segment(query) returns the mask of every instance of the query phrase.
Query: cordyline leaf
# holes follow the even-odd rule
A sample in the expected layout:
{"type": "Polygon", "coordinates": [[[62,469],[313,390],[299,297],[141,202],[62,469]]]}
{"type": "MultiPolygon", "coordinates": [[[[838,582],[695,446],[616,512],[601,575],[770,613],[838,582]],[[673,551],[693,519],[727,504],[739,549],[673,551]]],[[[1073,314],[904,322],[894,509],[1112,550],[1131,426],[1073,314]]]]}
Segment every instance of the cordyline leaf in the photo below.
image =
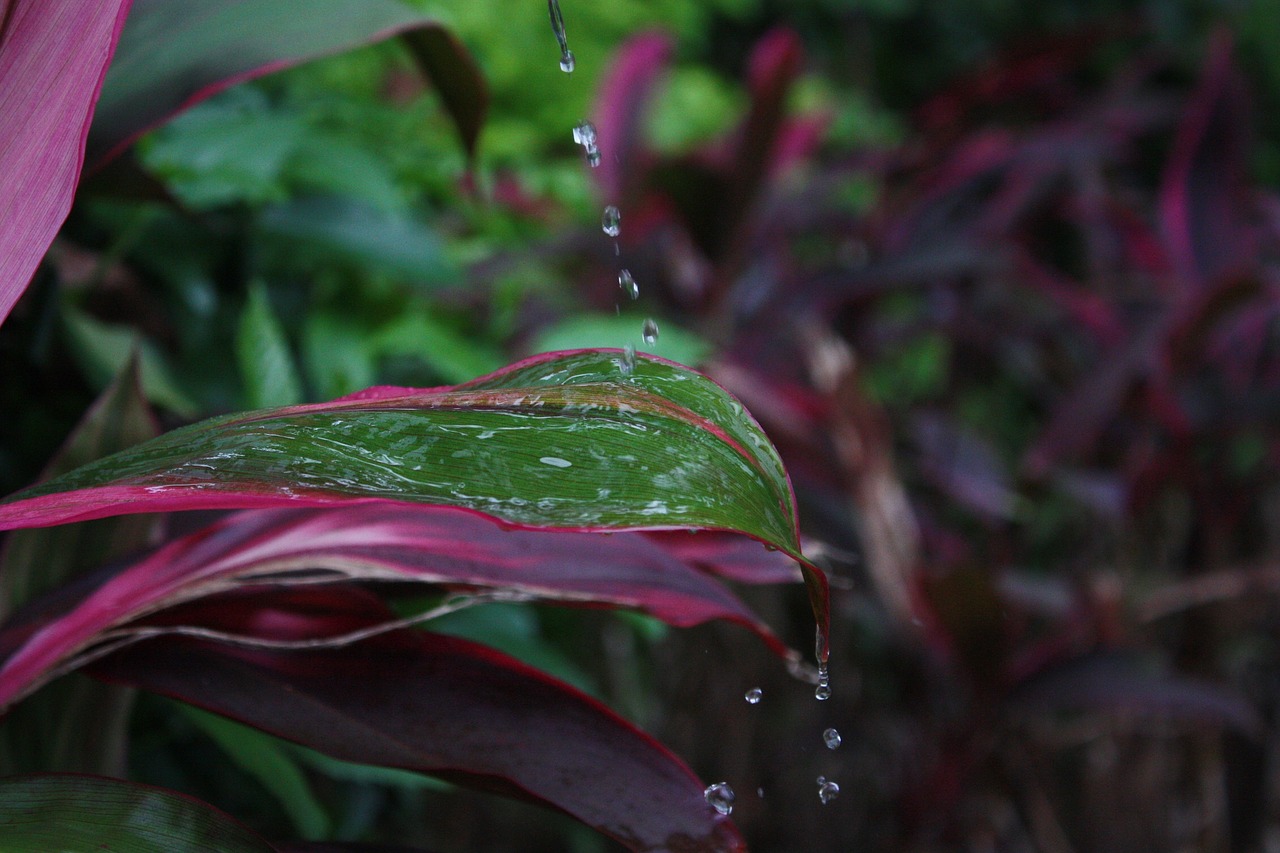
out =
{"type": "Polygon", "coordinates": [[[113,779],[89,776],[52,774],[0,778],[0,848],[9,853],[48,853],[52,851],[111,851],[115,853],[171,853],[182,850],[204,850],[222,853],[275,853],[275,848],[227,815],[195,799],[166,790],[113,779]]]}
{"type": "Polygon", "coordinates": [[[22,294],[70,209],[83,162],[89,120],[129,6],[129,0],[10,0],[0,4],[0,145],[0,323],[22,294]]]}
{"type": "Polygon", "coordinates": [[[296,3],[279,0],[205,0],[195,5],[183,0],[136,0],[107,78],[90,135],[88,161],[92,168],[121,152],[142,133],[188,107],[236,83],[315,58],[379,40],[431,23],[431,18],[407,2],[396,0],[309,0],[302,15],[296,3]]]}
{"type": "MultiPolygon", "coordinates": [[[[619,534],[606,539],[567,532],[506,530],[479,515],[451,508],[380,502],[330,509],[252,510],[232,515],[200,531],[170,543],[147,558],[125,568],[62,613],[35,619],[19,634],[10,630],[3,645],[16,646],[0,669],[0,709],[7,707],[63,668],[67,661],[102,639],[105,632],[165,608],[289,572],[307,571],[307,579],[414,581],[461,589],[497,589],[544,600],[636,608],[679,627],[717,619],[731,620],[755,630],[778,655],[788,656],[788,649],[726,588],[641,534],[619,534]]],[[[736,563],[731,542],[716,548],[714,541],[703,548],[703,561],[736,563]]],[[[767,553],[754,542],[751,550],[767,553]]],[[[128,631],[112,631],[113,639],[128,631]]]]}
{"type": "Polygon", "coordinates": [[[636,149],[641,140],[643,119],[658,80],[666,72],[673,48],[672,38],[664,32],[648,32],[634,36],[619,48],[613,61],[602,82],[593,112],[598,132],[602,157],[600,166],[592,171],[607,200],[626,205],[634,196],[637,182],[644,172],[636,162],[636,149]]]}
{"type": "MultiPolygon", "coordinates": [[[[484,513],[519,527],[584,530],[709,528],[745,533],[802,561],[792,493],[779,457],[760,428],[728,393],[700,374],[665,360],[638,356],[630,373],[623,373],[621,351],[587,350],[536,356],[469,383],[440,389],[377,388],[331,402],[227,416],[197,423],[13,495],[0,504],[0,530],[47,525],[136,512],[343,504],[355,500],[384,499],[452,506],[484,513]]],[[[825,634],[828,589],[820,569],[805,567],[813,607],[825,634]]]]}
{"type": "MultiPolygon", "coordinates": [[[[736,829],[705,803],[702,784],[675,755],[595,700],[507,656],[463,639],[417,631],[398,631],[337,649],[279,652],[184,638],[145,641],[96,663],[95,675],[185,701],[348,761],[403,768],[557,808],[636,851],[731,851],[745,849],[736,829]]],[[[257,598],[234,608],[208,608],[213,624],[235,630],[253,623],[260,635],[285,640],[386,619],[376,600],[347,591],[307,590],[281,594],[271,612],[250,610],[257,598]]]]}
{"type": "Polygon", "coordinates": [[[460,40],[446,29],[437,25],[428,25],[406,33],[403,39],[418,66],[437,91],[458,132],[470,162],[474,162],[479,138],[488,110],[490,98],[487,84],[480,68],[472,54],[460,40]]]}

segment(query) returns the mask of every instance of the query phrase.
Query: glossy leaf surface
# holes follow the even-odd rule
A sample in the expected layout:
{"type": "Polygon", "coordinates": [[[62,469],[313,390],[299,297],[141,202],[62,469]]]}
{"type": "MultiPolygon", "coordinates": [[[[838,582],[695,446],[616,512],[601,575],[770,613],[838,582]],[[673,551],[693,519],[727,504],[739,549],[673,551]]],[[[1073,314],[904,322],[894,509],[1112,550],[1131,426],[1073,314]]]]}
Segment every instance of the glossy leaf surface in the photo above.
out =
{"type": "MultiPolygon", "coordinates": [[[[143,642],[110,656],[94,667],[100,677],[168,695],[346,760],[426,772],[462,784],[551,805],[638,851],[730,851],[744,849],[736,829],[702,800],[703,785],[676,756],[593,699],[514,660],[470,641],[417,631],[400,631],[336,649],[282,652],[243,648],[187,638],[143,642]]],[[[282,594],[268,607],[260,596],[233,608],[205,608],[216,626],[232,631],[255,625],[259,636],[286,640],[383,621],[387,614],[376,601],[351,591],[314,591],[282,594]]]]}
{"type": "Polygon", "coordinates": [[[275,848],[227,815],[197,800],[161,789],[102,777],[67,775],[11,776],[0,780],[0,848],[9,853],[48,853],[52,851],[112,851],[116,853],[169,853],[180,850],[207,850],[222,853],[275,853],[275,848]]]}
{"type": "MultiPolygon", "coordinates": [[[[607,538],[566,532],[506,530],[484,517],[454,509],[378,502],[332,509],[253,510],[231,515],[209,527],[166,545],[149,557],[127,567],[63,612],[30,622],[31,628],[6,634],[9,655],[0,669],[0,709],[13,703],[74,656],[103,638],[104,632],[173,605],[259,582],[265,577],[299,571],[335,580],[412,581],[462,589],[497,589],[544,600],[636,608],[679,627],[719,618],[752,628],[781,656],[788,650],[729,590],[676,556],[678,552],[638,534],[620,534],[607,538]]],[[[711,541],[701,548],[700,559],[743,565],[736,543],[711,541]]],[[[741,540],[749,550],[768,554],[758,543],[741,540]]]]}

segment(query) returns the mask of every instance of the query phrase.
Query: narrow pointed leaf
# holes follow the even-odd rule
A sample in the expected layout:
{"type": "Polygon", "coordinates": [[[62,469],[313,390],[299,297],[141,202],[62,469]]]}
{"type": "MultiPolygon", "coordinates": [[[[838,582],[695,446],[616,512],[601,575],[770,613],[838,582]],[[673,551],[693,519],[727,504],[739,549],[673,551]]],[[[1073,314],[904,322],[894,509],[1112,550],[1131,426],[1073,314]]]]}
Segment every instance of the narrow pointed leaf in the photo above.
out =
{"type": "MultiPolygon", "coordinates": [[[[791,488],[776,450],[739,403],[705,376],[673,363],[644,356],[624,375],[621,352],[592,350],[536,356],[470,383],[441,389],[377,388],[331,402],[227,416],[193,424],[0,501],[0,529],[41,526],[136,512],[340,504],[354,500],[387,499],[465,508],[523,527],[589,530],[706,528],[742,532],[801,560],[791,488]]],[[[826,626],[826,582],[819,569],[805,566],[814,611],[826,626]]]]}
{"type": "Polygon", "coordinates": [[[474,162],[480,135],[488,110],[490,98],[488,87],[480,67],[471,53],[459,39],[443,27],[428,25],[404,34],[403,40],[420,69],[437,91],[458,132],[469,160],[474,162]]]}
{"type": "Polygon", "coordinates": [[[83,163],[89,120],[129,6],[129,0],[10,0],[0,4],[0,131],[0,323],[22,294],[70,209],[83,163]]]}
{"type": "Polygon", "coordinates": [[[302,15],[297,4],[280,0],[204,0],[195,6],[182,0],[136,0],[104,87],[89,141],[90,166],[106,161],[129,145],[139,134],[230,85],[308,60],[388,37],[432,21],[410,3],[399,0],[309,0],[302,15]]]}
{"type": "Polygon", "coordinates": [[[112,851],[116,853],[170,853],[181,850],[206,850],[221,853],[275,853],[275,848],[230,817],[197,800],[165,790],[107,778],[71,775],[37,775],[0,778],[0,848],[9,853],[48,853],[52,851],[112,851]]]}
{"type": "MultiPolygon", "coordinates": [[[[253,510],[235,514],[169,545],[115,575],[58,615],[38,617],[23,634],[11,633],[7,657],[0,671],[0,709],[29,692],[68,660],[100,639],[104,632],[176,604],[209,596],[272,575],[299,570],[326,571],[339,580],[413,581],[461,589],[502,589],[545,600],[636,608],[679,627],[719,618],[751,627],[778,655],[788,655],[785,647],[728,589],[640,534],[620,534],[607,538],[566,532],[505,530],[486,518],[454,509],[379,502],[332,509],[253,510]]],[[[733,558],[731,542],[724,547],[705,546],[702,559],[733,558]]],[[[765,552],[759,544],[744,540],[751,551],[765,552]]]]}
{"type": "MultiPolygon", "coordinates": [[[[105,659],[94,667],[100,677],[171,696],[346,760],[425,772],[462,784],[550,805],[614,838],[631,850],[728,851],[744,849],[737,831],[702,800],[703,785],[676,756],[595,700],[510,658],[466,640],[418,631],[399,631],[343,648],[314,651],[267,652],[184,638],[140,643],[105,659]]],[[[311,592],[309,611],[257,617],[235,607],[235,627],[249,621],[274,628],[274,637],[307,636],[350,611],[360,598],[344,592],[327,594],[338,616],[323,616],[324,595],[311,592]]]]}

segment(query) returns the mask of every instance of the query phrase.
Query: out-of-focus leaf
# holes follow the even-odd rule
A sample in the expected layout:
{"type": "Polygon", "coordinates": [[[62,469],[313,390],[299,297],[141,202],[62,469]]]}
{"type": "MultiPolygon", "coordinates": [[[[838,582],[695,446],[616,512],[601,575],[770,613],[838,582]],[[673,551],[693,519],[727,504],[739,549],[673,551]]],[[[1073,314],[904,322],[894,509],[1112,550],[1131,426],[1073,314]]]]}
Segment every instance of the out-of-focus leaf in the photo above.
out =
{"type": "Polygon", "coordinates": [[[115,853],[172,853],[176,851],[206,850],[221,853],[276,853],[275,848],[230,817],[197,800],[165,790],[102,777],[66,775],[11,776],[0,780],[0,848],[9,853],[49,853],[53,851],[90,851],[109,850],[115,853]]]}
{"type": "Polygon", "coordinates": [[[640,334],[645,316],[633,314],[622,315],[591,314],[572,316],[543,331],[532,344],[535,351],[552,351],[596,347],[614,347],[631,342],[639,352],[652,352],[670,360],[689,365],[700,364],[713,350],[713,346],[698,336],[670,323],[661,324],[659,339],[653,344],[645,344],[640,334]]]}
{"type": "Polygon", "coordinates": [[[251,409],[297,404],[302,400],[303,393],[292,355],[282,328],[271,307],[265,288],[258,282],[250,287],[247,301],[241,316],[236,342],[236,348],[241,376],[246,388],[247,403],[251,409]]]}
{"type": "Polygon", "coordinates": [[[260,731],[221,717],[184,705],[181,711],[207,736],[211,739],[239,766],[263,785],[266,790],[276,797],[289,815],[300,835],[309,839],[325,838],[330,832],[330,819],[310,788],[305,776],[288,750],[276,739],[260,731]]]}
{"type": "Polygon", "coordinates": [[[421,359],[445,381],[458,382],[495,370],[505,361],[497,347],[473,336],[467,336],[446,323],[420,312],[406,312],[371,336],[366,345],[380,356],[413,356],[421,359]]]}
{"type": "Polygon", "coordinates": [[[149,342],[141,339],[136,331],[127,327],[107,324],[72,309],[64,309],[63,318],[71,347],[90,380],[101,387],[106,387],[124,367],[134,351],[138,352],[141,383],[144,394],[149,401],[185,417],[194,417],[199,410],[199,406],[180,390],[163,355],[149,342]]]}
{"type": "Polygon", "coordinates": [[[303,330],[302,351],[308,377],[312,387],[321,398],[332,398],[352,393],[373,383],[376,379],[376,363],[365,332],[357,325],[330,311],[317,311],[308,317],[303,330]]]}
{"type": "Polygon", "coordinates": [[[428,25],[406,33],[402,38],[419,67],[435,88],[454,123],[470,160],[474,161],[480,135],[489,106],[489,92],[483,73],[471,53],[459,39],[443,27],[428,25]]]}
{"type": "MultiPolygon", "coordinates": [[[[72,771],[109,774],[123,772],[131,691],[74,677],[49,688],[0,720],[0,773],[42,770],[72,771]]],[[[7,617],[13,609],[111,559],[144,549],[152,541],[156,520],[152,515],[142,515],[105,519],[49,529],[13,531],[0,550],[0,614],[7,617]]],[[[137,359],[131,359],[113,383],[89,409],[42,474],[47,478],[155,436],[159,431],[141,395],[137,359]]]]}
{"type": "Polygon", "coordinates": [[[1134,714],[1146,717],[1164,717],[1231,726],[1246,734],[1258,734],[1262,727],[1257,710],[1241,695],[1226,686],[1167,673],[1140,654],[1122,652],[1102,652],[1084,656],[1041,671],[1017,686],[1011,694],[1006,707],[1013,713],[1101,712],[1134,714]]]}
{"type": "Polygon", "coordinates": [[[136,0],[102,91],[89,140],[89,164],[99,163],[122,151],[141,133],[181,110],[233,84],[313,58],[386,38],[432,21],[410,3],[395,0],[309,0],[303,15],[295,4],[278,0],[208,0],[197,7],[177,0],[136,0]]]}
{"type": "MultiPolygon", "coordinates": [[[[640,534],[619,534],[608,538],[552,531],[506,530],[477,515],[447,508],[375,503],[325,510],[263,510],[238,513],[164,547],[113,576],[57,618],[49,614],[32,622],[21,641],[12,633],[7,644],[24,643],[0,666],[0,708],[8,705],[113,628],[175,604],[215,594],[280,572],[305,571],[336,580],[412,581],[461,589],[497,589],[552,601],[638,608],[679,627],[722,618],[752,628],[777,654],[788,654],[782,643],[727,590],[640,534]]],[[[111,632],[117,641],[129,629],[111,632]]]]}
{"type": "MultiPolygon", "coordinates": [[[[98,676],[170,696],[347,760],[428,772],[451,781],[553,806],[637,851],[737,851],[745,848],[735,828],[703,800],[703,785],[675,755],[596,701],[502,654],[462,639],[415,631],[398,631],[342,648],[278,653],[186,639],[149,641],[116,653],[94,665],[98,676]]],[[[385,620],[386,614],[347,591],[281,595],[268,612],[235,607],[224,629],[256,624],[258,636],[281,640],[312,636],[338,622],[348,627],[385,620]]]]}
{"type": "Polygon", "coordinates": [[[438,236],[424,224],[404,214],[385,212],[349,201],[332,198],[306,198],[271,207],[263,213],[258,223],[261,230],[289,253],[305,250],[313,262],[317,258],[357,264],[362,268],[402,277],[426,286],[457,284],[461,280],[457,268],[445,255],[438,236]]]}
{"type": "Polygon", "coordinates": [[[667,34],[651,32],[634,36],[619,48],[600,88],[593,114],[600,141],[601,163],[592,173],[600,183],[605,198],[624,205],[633,197],[634,187],[627,184],[639,180],[643,172],[635,164],[636,147],[642,140],[643,119],[657,81],[667,67],[672,49],[672,40],[667,34]]]}
{"type": "MultiPolygon", "coordinates": [[[[519,526],[588,530],[706,528],[746,533],[802,561],[793,498],[781,460],[763,432],[733,397],[705,377],[671,362],[640,356],[626,373],[622,352],[589,350],[536,356],[469,383],[442,389],[375,388],[337,401],[215,418],[183,428],[0,501],[0,529],[40,526],[146,511],[344,504],[364,499],[386,499],[468,508],[519,526]]],[[[826,628],[827,584],[820,570],[808,565],[805,575],[816,617],[826,628]]]]}
{"type": "Polygon", "coordinates": [[[643,534],[680,559],[714,575],[738,582],[754,584],[768,584],[787,583],[802,580],[801,570],[794,560],[781,552],[762,547],[756,542],[740,537],[711,532],[699,532],[694,535],[684,531],[654,532],[643,534]]]}
{"type": "Polygon", "coordinates": [[[83,163],[89,121],[130,4],[129,0],[11,0],[0,5],[0,154],[0,324],[4,321],[27,285],[70,210],[83,163]]]}

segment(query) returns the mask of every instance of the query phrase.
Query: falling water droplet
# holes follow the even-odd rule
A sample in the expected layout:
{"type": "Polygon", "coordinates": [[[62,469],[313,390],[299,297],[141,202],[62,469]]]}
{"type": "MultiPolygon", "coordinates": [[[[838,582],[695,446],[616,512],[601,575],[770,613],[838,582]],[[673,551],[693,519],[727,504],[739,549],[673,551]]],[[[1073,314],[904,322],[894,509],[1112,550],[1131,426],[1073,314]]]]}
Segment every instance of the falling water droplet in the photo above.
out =
{"type": "Polygon", "coordinates": [[[562,71],[569,73],[574,72],[576,65],[576,61],[574,53],[571,50],[563,49],[559,65],[562,71]]]}
{"type": "Polygon", "coordinates": [[[755,705],[761,701],[763,694],[763,690],[758,687],[748,690],[743,697],[748,704],[755,705]]]}
{"type": "Polygon", "coordinates": [[[630,299],[634,300],[638,298],[639,294],[639,288],[630,271],[623,268],[618,277],[618,281],[619,287],[625,291],[630,299]]]}
{"type": "Polygon", "coordinates": [[[830,685],[829,671],[826,663],[819,665],[818,676],[818,683],[815,689],[815,697],[820,701],[826,701],[831,697],[832,693],[830,685]]]}
{"type": "Polygon", "coordinates": [[[573,131],[573,138],[576,143],[590,149],[596,147],[598,143],[596,127],[589,121],[583,120],[574,126],[573,131]]]}
{"type": "Polygon", "coordinates": [[[567,72],[573,71],[575,63],[573,53],[568,49],[567,36],[558,0],[548,0],[548,7],[551,25],[561,52],[560,68],[567,72]]]}
{"type": "Polygon", "coordinates": [[[732,788],[727,783],[721,782],[707,787],[704,791],[704,798],[720,815],[728,815],[732,812],[736,796],[732,788]]]}
{"type": "Polygon", "coordinates": [[[620,364],[621,371],[624,376],[630,376],[634,370],[636,359],[635,349],[633,344],[628,343],[624,348],[622,360],[620,364]]]}
{"type": "Polygon", "coordinates": [[[842,741],[840,733],[834,728],[827,728],[823,733],[823,740],[828,749],[835,750],[841,745],[842,741]]]}
{"type": "Polygon", "coordinates": [[[818,795],[822,803],[826,805],[839,796],[840,790],[839,786],[836,782],[829,781],[823,776],[817,777],[818,791],[818,795]]]}
{"type": "Polygon", "coordinates": [[[598,147],[591,146],[587,148],[586,155],[588,165],[592,168],[597,168],[601,162],[601,155],[598,147]]]}
{"type": "Polygon", "coordinates": [[[604,210],[602,221],[602,229],[605,234],[611,237],[618,237],[620,233],[621,214],[617,206],[609,205],[604,210]]]}
{"type": "Polygon", "coordinates": [[[655,321],[651,318],[647,318],[644,322],[642,330],[642,336],[646,345],[653,346],[657,341],[659,337],[659,330],[655,321]]]}

